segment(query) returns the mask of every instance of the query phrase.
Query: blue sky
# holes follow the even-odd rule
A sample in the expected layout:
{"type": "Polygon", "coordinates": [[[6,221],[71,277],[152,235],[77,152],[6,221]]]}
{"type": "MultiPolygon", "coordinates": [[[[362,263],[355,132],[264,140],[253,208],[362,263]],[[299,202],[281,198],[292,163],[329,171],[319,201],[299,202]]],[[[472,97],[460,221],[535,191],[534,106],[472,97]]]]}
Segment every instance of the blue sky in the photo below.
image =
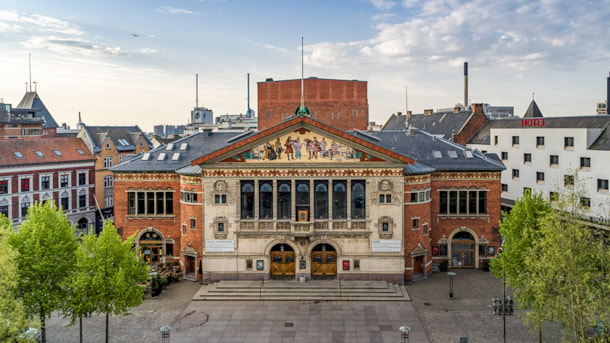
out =
{"type": "Polygon", "coordinates": [[[469,62],[469,101],[514,107],[517,115],[525,113],[533,95],[545,116],[594,114],[595,103],[606,99],[606,80],[610,71],[610,1],[532,0],[501,1],[497,0],[407,0],[401,1],[379,0],[134,0],[79,1],[2,0],[0,13],[0,99],[17,106],[29,81],[28,52],[32,61],[32,78],[41,97],[58,122],[74,126],[80,111],[84,122],[90,125],[138,125],[146,131],[156,124],[185,124],[195,103],[195,74],[199,74],[199,105],[211,108],[215,115],[245,113],[247,106],[247,73],[250,73],[250,104],[257,111],[256,84],[270,77],[276,80],[301,78],[301,37],[304,37],[304,77],[367,80],[371,121],[384,123],[391,114],[408,108],[418,114],[429,108],[445,108],[463,102],[463,62],[469,62]]]}

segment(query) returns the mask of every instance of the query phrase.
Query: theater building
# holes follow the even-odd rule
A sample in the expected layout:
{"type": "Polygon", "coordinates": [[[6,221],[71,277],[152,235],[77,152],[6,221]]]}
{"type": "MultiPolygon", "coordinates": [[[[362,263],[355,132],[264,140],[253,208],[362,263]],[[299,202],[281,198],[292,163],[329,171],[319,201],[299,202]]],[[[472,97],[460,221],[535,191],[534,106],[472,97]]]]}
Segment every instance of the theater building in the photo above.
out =
{"type": "Polygon", "coordinates": [[[230,133],[226,132],[205,132],[186,137],[155,149],[112,168],[115,176],[115,220],[124,237],[134,235],[143,257],[153,263],[179,261],[186,277],[205,281],[282,278],[315,278],[350,280],[382,280],[402,284],[404,280],[427,276],[436,264],[446,260],[456,268],[477,268],[481,261],[493,257],[500,240],[497,230],[500,215],[500,173],[504,168],[499,160],[418,130],[403,130],[374,132],[341,130],[305,115],[298,115],[259,132],[230,133]]]}

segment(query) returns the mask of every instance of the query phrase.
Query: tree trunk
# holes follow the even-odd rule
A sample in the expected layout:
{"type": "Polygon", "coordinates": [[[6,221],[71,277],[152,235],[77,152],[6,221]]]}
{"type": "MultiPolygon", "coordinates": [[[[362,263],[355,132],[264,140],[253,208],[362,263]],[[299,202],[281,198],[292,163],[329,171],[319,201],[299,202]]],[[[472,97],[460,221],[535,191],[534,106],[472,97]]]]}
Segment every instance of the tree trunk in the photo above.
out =
{"type": "Polygon", "coordinates": [[[46,343],[46,329],[45,316],[43,315],[40,316],[41,324],[41,333],[42,343],[46,343]]]}
{"type": "Polygon", "coordinates": [[[79,342],[81,343],[83,342],[82,327],[82,315],[80,315],[79,318],[79,342]]]}
{"type": "Polygon", "coordinates": [[[109,313],[106,313],[106,320],[105,337],[105,343],[109,343],[109,313]]]}

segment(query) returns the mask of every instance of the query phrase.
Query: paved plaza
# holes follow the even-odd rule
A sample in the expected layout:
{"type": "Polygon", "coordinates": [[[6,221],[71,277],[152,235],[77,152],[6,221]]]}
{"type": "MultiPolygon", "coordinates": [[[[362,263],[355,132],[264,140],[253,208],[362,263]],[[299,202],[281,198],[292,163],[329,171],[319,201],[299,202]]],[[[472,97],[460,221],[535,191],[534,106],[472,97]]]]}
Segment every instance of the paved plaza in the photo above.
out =
{"type": "MultiPolygon", "coordinates": [[[[152,298],[147,294],[142,305],[133,309],[131,316],[110,318],[110,342],[161,342],[161,327],[171,324],[170,343],[210,342],[312,342],[316,343],[333,342],[400,342],[399,326],[411,327],[410,343],[446,343],[459,342],[460,337],[468,337],[468,343],[484,343],[503,342],[503,317],[494,316],[489,308],[491,297],[502,297],[502,282],[490,273],[477,270],[454,270],[454,299],[449,299],[449,278],[446,273],[433,273],[428,280],[407,284],[406,288],[412,298],[412,302],[370,301],[190,301],[202,285],[186,281],[172,284],[158,297],[152,298]]],[[[78,343],[78,324],[67,328],[68,320],[55,316],[48,320],[47,341],[51,343],[78,343]]],[[[516,310],[515,315],[506,317],[506,342],[538,342],[538,333],[530,332],[522,323],[519,316],[523,311],[516,310]]],[[[101,315],[83,319],[84,343],[104,343],[105,318],[101,315]]],[[[542,334],[543,342],[559,342],[558,330],[545,329],[542,334]]]]}

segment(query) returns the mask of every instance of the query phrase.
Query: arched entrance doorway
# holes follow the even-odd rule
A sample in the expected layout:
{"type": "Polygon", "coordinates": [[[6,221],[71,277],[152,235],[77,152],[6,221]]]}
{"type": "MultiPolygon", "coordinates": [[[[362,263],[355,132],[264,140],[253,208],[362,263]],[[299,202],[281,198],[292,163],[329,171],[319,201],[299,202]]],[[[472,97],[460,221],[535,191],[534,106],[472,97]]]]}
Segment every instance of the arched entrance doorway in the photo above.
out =
{"type": "Polygon", "coordinates": [[[311,262],[312,260],[312,277],[317,278],[331,277],[335,277],[337,273],[337,255],[336,251],[332,245],[326,244],[320,244],[316,245],[312,251],[311,262]]]}
{"type": "Polygon", "coordinates": [[[158,264],[162,261],[163,255],[163,239],[160,234],[154,231],[150,231],[141,235],[138,242],[140,249],[140,258],[146,262],[149,262],[150,266],[154,268],[158,267],[158,264]]]}
{"type": "Polygon", "coordinates": [[[475,241],[473,237],[469,232],[465,231],[457,232],[452,239],[451,244],[452,268],[474,268],[475,252],[475,241]]]}
{"type": "Polygon", "coordinates": [[[272,247],[271,252],[271,272],[272,276],[276,277],[287,276],[295,276],[295,253],[293,249],[290,245],[281,243],[283,244],[278,244],[272,247]]]}
{"type": "Polygon", "coordinates": [[[76,227],[77,233],[85,235],[88,233],[89,223],[87,219],[88,218],[83,218],[79,219],[76,225],[76,227]]]}

